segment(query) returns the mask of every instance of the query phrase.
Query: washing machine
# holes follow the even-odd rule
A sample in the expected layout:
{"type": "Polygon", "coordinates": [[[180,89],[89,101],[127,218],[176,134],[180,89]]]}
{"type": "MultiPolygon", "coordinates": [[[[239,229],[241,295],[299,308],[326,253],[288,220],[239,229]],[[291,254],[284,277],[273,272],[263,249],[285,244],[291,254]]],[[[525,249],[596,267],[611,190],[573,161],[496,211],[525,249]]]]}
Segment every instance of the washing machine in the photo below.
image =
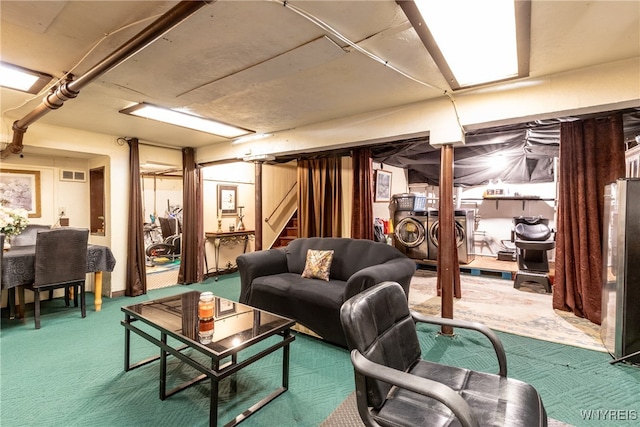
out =
{"type": "Polygon", "coordinates": [[[392,200],[394,224],[394,246],[410,258],[423,260],[427,258],[428,253],[427,244],[427,222],[428,216],[427,212],[414,210],[415,206],[414,202],[417,200],[419,209],[424,204],[421,198],[417,198],[413,195],[403,194],[393,196],[392,200]]]}
{"type": "Polygon", "coordinates": [[[410,258],[415,259],[427,259],[427,222],[428,216],[423,212],[401,212],[396,212],[396,216],[394,230],[394,239],[395,245],[399,250],[410,258]]]}
{"type": "MultiPolygon", "coordinates": [[[[454,222],[459,264],[467,264],[475,259],[474,250],[474,210],[454,210],[454,222]]],[[[439,228],[438,215],[438,211],[430,211],[428,216],[427,227],[427,238],[428,260],[437,260],[438,252],[438,232],[439,228]]]]}

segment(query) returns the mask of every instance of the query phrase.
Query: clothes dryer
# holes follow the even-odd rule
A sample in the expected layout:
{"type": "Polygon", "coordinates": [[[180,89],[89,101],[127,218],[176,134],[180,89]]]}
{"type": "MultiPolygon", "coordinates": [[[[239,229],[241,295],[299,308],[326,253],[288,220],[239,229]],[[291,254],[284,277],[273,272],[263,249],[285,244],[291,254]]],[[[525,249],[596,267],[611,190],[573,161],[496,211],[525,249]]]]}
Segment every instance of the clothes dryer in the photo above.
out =
{"type": "MultiPolygon", "coordinates": [[[[475,256],[473,251],[474,245],[474,210],[454,210],[454,223],[459,263],[467,264],[474,260],[475,256]]],[[[438,252],[438,234],[439,228],[438,211],[430,211],[427,223],[427,234],[428,260],[437,260],[438,252]]]]}
{"type": "Polygon", "coordinates": [[[415,259],[427,259],[428,252],[427,233],[427,216],[424,212],[404,211],[397,211],[395,216],[394,237],[395,246],[410,258],[415,259]]]}
{"type": "Polygon", "coordinates": [[[472,262],[475,258],[475,243],[474,239],[475,223],[475,212],[472,208],[468,210],[456,210],[455,219],[456,223],[459,223],[464,233],[462,237],[462,244],[458,248],[458,252],[459,262],[465,264],[472,262]]]}

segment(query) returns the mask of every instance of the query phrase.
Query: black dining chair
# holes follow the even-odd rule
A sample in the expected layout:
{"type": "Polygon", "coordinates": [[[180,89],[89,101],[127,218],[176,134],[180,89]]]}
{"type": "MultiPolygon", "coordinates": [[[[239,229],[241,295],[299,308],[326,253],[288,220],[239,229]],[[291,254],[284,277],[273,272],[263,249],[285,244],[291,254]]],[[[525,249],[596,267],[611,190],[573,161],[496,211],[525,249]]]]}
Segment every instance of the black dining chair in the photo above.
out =
{"type": "Polygon", "coordinates": [[[531,385],[515,379],[507,378],[506,356],[502,344],[494,332],[482,324],[458,320],[429,317],[410,311],[403,288],[395,282],[384,282],[353,297],[344,303],[341,309],[341,320],[354,365],[356,398],[359,415],[367,426],[480,426],[543,427],[547,425],[547,416],[539,394],[531,385]],[[422,322],[475,330],[485,335],[493,346],[498,360],[499,374],[494,374],[434,363],[421,358],[421,349],[416,327],[416,322],[422,322]]]}
{"type": "Polygon", "coordinates": [[[85,283],[87,263],[86,259],[89,229],[68,228],[66,227],[38,232],[36,239],[35,260],[35,272],[34,283],[24,287],[34,292],[34,314],[35,328],[40,329],[40,291],[52,291],[59,288],[65,288],[65,303],[68,307],[70,290],[74,289],[74,306],[77,307],[79,297],[82,318],[86,317],[85,290],[85,283]]]}

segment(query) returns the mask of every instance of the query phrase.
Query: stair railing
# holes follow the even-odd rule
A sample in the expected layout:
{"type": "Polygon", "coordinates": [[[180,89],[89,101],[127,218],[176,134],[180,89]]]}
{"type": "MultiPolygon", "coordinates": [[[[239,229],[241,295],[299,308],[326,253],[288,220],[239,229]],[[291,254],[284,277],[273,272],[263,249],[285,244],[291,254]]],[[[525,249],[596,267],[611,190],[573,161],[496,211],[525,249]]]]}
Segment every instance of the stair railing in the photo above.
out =
{"type": "Polygon", "coordinates": [[[267,216],[264,220],[265,222],[269,222],[270,220],[280,207],[287,199],[290,193],[295,189],[297,185],[297,181],[296,181],[283,197],[273,210],[270,215],[267,216]]]}

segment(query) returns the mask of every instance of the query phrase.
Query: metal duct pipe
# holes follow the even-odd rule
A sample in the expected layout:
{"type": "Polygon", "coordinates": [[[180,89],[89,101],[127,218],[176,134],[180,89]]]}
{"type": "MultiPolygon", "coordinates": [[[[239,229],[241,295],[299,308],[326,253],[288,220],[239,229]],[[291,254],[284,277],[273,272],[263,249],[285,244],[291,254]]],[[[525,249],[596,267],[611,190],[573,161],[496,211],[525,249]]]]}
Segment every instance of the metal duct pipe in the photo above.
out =
{"type": "Polygon", "coordinates": [[[12,127],[13,133],[12,142],[2,150],[0,158],[4,159],[11,154],[18,154],[22,152],[22,146],[23,137],[27,130],[28,126],[36,121],[52,110],[60,108],[66,100],[75,98],[81,89],[106,72],[120,64],[146,47],[167,32],[182,22],[201,8],[206,5],[214,2],[216,0],[201,0],[197,1],[183,1],[179,3],[131,39],[122,45],[115,51],[74,81],[66,82],[44,98],[42,102],[23,118],[14,122],[12,127]]]}

